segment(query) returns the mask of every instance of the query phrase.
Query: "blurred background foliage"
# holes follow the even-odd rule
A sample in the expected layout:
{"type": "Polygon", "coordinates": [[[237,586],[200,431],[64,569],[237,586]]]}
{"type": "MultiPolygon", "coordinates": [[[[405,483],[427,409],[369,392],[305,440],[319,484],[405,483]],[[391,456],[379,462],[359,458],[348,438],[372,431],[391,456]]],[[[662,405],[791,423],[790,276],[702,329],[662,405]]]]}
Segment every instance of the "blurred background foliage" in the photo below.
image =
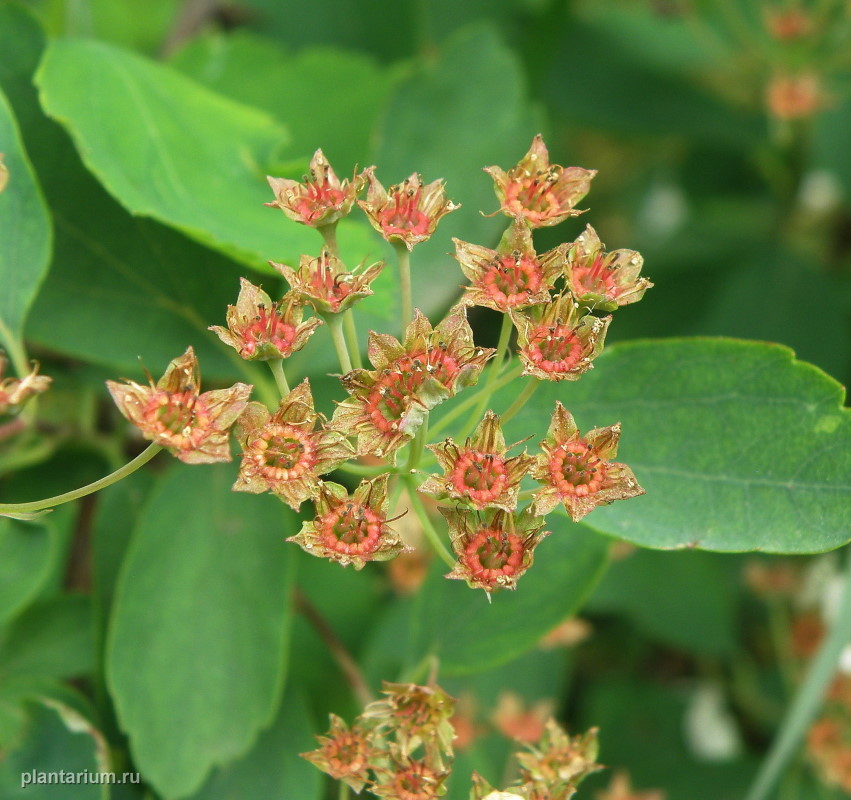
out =
{"type": "MultiPolygon", "coordinates": [[[[448,251],[451,236],[494,246],[504,221],[480,215],[497,207],[484,165],[512,166],[541,131],[556,162],[600,170],[586,202],[608,247],[641,250],[655,287],[641,304],[622,312],[608,339],[710,335],[781,342],[844,383],[851,374],[851,19],[843,0],[348,0],[26,0],[0,0],[0,80],[51,213],[54,258],[34,280],[25,340],[56,384],[40,408],[50,433],[0,456],[3,496],[27,501],[83,484],[120,464],[126,449],[102,390],[103,378],[139,374],[138,357],[155,373],[191,343],[211,383],[245,378],[205,327],[221,322],[243,274],[275,287],[267,259],[292,261],[319,243],[266,208],[265,174],[299,178],[320,145],[340,176],[372,163],[387,183],[419,170],[427,180],[445,177],[449,196],[463,205],[414,256],[415,298],[427,313],[441,313],[463,279],[448,251]]],[[[408,668],[431,632],[411,629],[426,607],[442,620],[453,602],[417,562],[357,574],[292,553],[279,554],[275,501],[227,499],[207,508],[208,484],[173,466],[162,476],[141,475],[31,526],[0,518],[0,797],[16,797],[24,769],[142,769],[144,787],[29,787],[29,798],[269,798],[319,800],[329,788],[295,753],[309,748],[330,710],[351,718],[358,710],[322,640],[283,599],[293,578],[362,665],[373,688],[408,668]],[[204,521],[259,529],[267,540],[255,555],[210,546],[204,521]],[[136,662],[156,646],[165,689],[151,687],[136,662]],[[246,641],[237,658],[220,653],[236,632],[246,641]],[[168,516],[195,520],[173,537],[168,516]],[[162,559],[176,582],[163,584],[162,559]]],[[[603,763],[629,771],[637,788],[664,788],[668,800],[742,798],[828,616],[836,561],[654,551],[616,545],[610,569],[588,596],[606,560],[604,539],[582,528],[571,575],[582,570],[587,583],[541,579],[548,608],[505,618],[504,664],[478,658],[469,640],[483,625],[474,601],[446,640],[446,689],[460,699],[458,758],[449,798],[466,798],[472,768],[500,783],[511,737],[533,736],[550,710],[575,730],[600,725],[603,763]],[[582,617],[562,623],[586,594],[582,617]]],[[[821,740],[793,763],[778,798],[839,798],[838,754],[821,740]]],[[[335,369],[331,356],[310,348],[294,360],[294,372],[314,372],[320,408],[329,413],[338,389],[321,375],[335,369]]],[[[340,231],[348,262],[389,256],[359,219],[340,231]]],[[[365,306],[361,333],[395,318],[390,274],[365,306]]],[[[582,218],[540,233],[538,251],[579,235],[582,218]]],[[[473,318],[481,344],[497,337],[494,319],[486,311],[473,318]]],[[[611,779],[610,772],[588,781],[578,796],[591,799],[611,779]]],[[[839,688],[823,719],[848,718],[839,688]]]]}

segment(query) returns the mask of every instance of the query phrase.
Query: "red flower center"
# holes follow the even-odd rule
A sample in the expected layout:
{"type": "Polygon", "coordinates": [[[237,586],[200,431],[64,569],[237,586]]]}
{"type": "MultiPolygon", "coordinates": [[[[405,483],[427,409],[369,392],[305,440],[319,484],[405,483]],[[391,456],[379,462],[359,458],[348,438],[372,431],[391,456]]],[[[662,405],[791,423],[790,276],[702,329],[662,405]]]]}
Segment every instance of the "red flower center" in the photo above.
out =
{"type": "Polygon", "coordinates": [[[574,268],[572,274],[574,291],[579,296],[589,293],[604,295],[611,300],[615,300],[621,292],[616,280],[615,271],[605,266],[605,260],[602,255],[598,253],[590,266],[574,268]]]}
{"type": "Polygon", "coordinates": [[[393,794],[386,796],[401,800],[432,800],[437,797],[438,785],[433,772],[420,762],[411,762],[407,768],[396,773],[391,785],[393,794]]]}
{"type": "Polygon", "coordinates": [[[268,309],[261,305],[257,309],[254,319],[244,326],[240,333],[242,341],[240,355],[244,357],[251,357],[260,345],[270,344],[284,356],[289,356],[292,351],[292,345],[296,336],[296,330],[295,326],[284,321],[277,307],[273,305],[272,309],[268,309]]]}
{"type": "Polygon", "coordinates": [[[512,308],[528,303],[530,295],[540,290],[542,279],[540,266],[534,259],[516,253],[492,260],[481,280],[481,288],[495,303],[505,309],[512,308]]]}
{"type": "Polygon", "coordinates": [[[559,445],[551,454],[548,467],[552,483],[562,495],[577,496],[587,496],[595,493],[602,488],[607,472],[607,464],[598,457],[590,445],[580,439],[559,445]]]}
{"type": "Polygon", "coordinates": [[[330,211],[340,209],[345,202],[345,193],[339,189],[332,187],[326,179],[321,184],[310,180],[301,189],[300,195],[293,205],[295,212],[300,215],[305,224],[311,224],[314,220],[330,211]]]}
{"type": "Polygon", "coordinates": [[[310,284],[315,296],[328,303],[332,310],[336,311],[344,300],[352,291],[351,275],[335,274],[334,270],[329,267],[324,261],[318,268],[311,271],[310,284]]]}
{"type": "Polygon", "coordinates": [[[450,475],[451,485],[457,494],[468,498],[475,505],[481,508],[487,505],[503,493],[508,482],[504,459],[495,454],[469,450],[461,450],[450,475]]]}
{"type": "Polygon", "coordinates": [[[182,392],[172,393],[162,390],[156,390],[152,392],[142,413],[143,430],[154,435],[158,442],[168,447],[190,450],[196,448],[208,434],[212,419],[204,401],[191,390],[187,389],[182,392]]]}
{"type": "Polygon", "coordinates": [[[316,462],[316,455],[311,433],[289,424],[270,424],[263,429],[258,437],[252,441],[246,456],[253,461],[257,469],[267,481],[274,482],[286,481],[299,478],[313,468],[316,462]]]}
{"type": "Polygon", "coordinates": [[[534,365],[545,372],[554,373],[564,373],[569,372],[575,368],[583,356],[583,345],[576,332],[573,328],[562,323],[551,326],[543,324],[536,326],[529,338],[529,342],[526,349],[526,355],[534,365]]]}
{"type": "Polygon", "coordinates": [[[523,171],[520,175],[511,174],[505,189],[505,206],[514,215],[522,214],[534,224],[556,216],[563,211],[562,204],[557,192],[557,186],[561,172],[554,166],[548,172],[539,172],[533,176],[523,171]]]}
{"type": "Polygon", "coordinates": [[[327,512],[317,520],[316,527],[323,546],[336,553],[353,556],[368,556],[377,551],[381,543],[382,530],[384,519],[370,508],[354,501],[349,501],[327,512]]]}
{"type": "Polygon", "coordinates": [[[379,212],[378,220],[386,236],[399,236],[404,237],[410,235],[425,236],[429,235],[430,221],[428,215],[418,207],[422,191],[420,187],[415,190],[402,188],[395,189],[391,189],[392,201],[379,212]]]}
{"type": "Polygon", "coordinates": [[[471,536],[463,548],[463,562],[475,580],[487,586],[498,586],[504,582],[504,578],[514,576],[521,570],[525,546],[520,536],[497,529],[484,529],[471,536]]]}
{"type": "Polygon", "coordinates": [[[353,731],[342,731],[322,745],[322,751],[327,763],[329,774],[335,779],[356,775],[367,767],[367,761],[366,754],[368,746],[364,736],[353,731]]]}
{"type": "Polygon", "coordinates": [[[400,370],[386,371],[379,379],[366,398],[365,403],[370,419],[378,430],[387,433],[398,430],[400,421],[409,407],[410,402],[424,381],[425,373],[421,366],[419,370],[403,367],[401,363],[410,359],[401,359],[400,370]]]}

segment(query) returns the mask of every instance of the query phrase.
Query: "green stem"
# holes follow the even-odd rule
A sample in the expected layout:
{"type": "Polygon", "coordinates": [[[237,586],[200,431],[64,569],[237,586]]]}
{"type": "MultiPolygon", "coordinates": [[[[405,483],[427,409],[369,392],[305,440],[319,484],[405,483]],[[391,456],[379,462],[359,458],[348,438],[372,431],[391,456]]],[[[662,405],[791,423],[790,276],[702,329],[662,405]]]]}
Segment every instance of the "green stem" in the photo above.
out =
{"type": "Polygon", "coordinates": [[[527,384],[511,405],[501,416],[501,423],[507,423],[524,405],[534,393],[542,381],[533,378],[527,384]]]}
{"type": "Polygon", "coordinates": [[[406,328],[413,318],[412,288],[410,266],[410,253],[404,243],[394,242],[393,245],[397,255],[399,268],[400,286],[401,295],[402,327],[403,335],[406,328]]]}
{"type": "Polygon", "coordinates": [[[338,785],[338,800],[350,800],[350,794],[349,787],[344,781],[340,781],[338,785]]]}
{"type": "Polygon", "coordinates": [[[428,427],[429,415],[426,413],[423,421],[410,445],[410,450],[407,462],[404,471],[409,474],[415,472],[419,465],[424,449],[425,444],[428,434],[428,427]]]}
{"type": "Polygon", "coordinates": [[[273,375],[282,400],[291,392],[283,368],[283,359],[272,359],[267,362],[273,375]]]}
{"type": "Polygon", "coordinates": [[[454,568],[456,562],[436,531],[418,494],[416,483],[411,475],[401,476],[406,486],[411,507],[423,528],[424,534],[435,551],[450,568],[454,568]]]}
{"type": "Polygon", "coordinates": [[[829,630],[810,665],[806,675],[787,711],[779,732],[768,753],[745,800],[766,800],[789,762],[795,756],[808,728],[818,712],[827,689],[837,669],[837,663],[841,652],[851,639],[851,558],[847,552],[842,595],[829,630]]]}
{"type": "Polygon", "coordinates": [[[352,371],[352,364],[350,359],[342,326],[342,321],[339,314],[322,314],[332,338],[333,343],[343,374],[346,374],[352,371]]]}
{"type": "Polygon", "coordinates": [[[371,477],[387,473],[394,474],[398,473],[398,468],[387,465],[372,466],[346,462],[337,467],[337,469],[356,475],[371,477]]]}
{"type": "Polygon", "coordinates": [[[134,472],[154,457],[163,448],[159,445],[151,443],[140,455],[109,475],[85,486],[72,491],[42,500],[30,502],[13,504],[0,504],[0,514],[34,511],[50,508],[84,497],[116,483],[134,472]]]}
{"type": "Polygon", "coordinates": [[[21,342],[16,338],[5,324],[0,319],[0,344],[2,344],[16,373],[18,378],[23,379],[30,371],[29,363],[26,352],[21,342]]]}
{"type": "Polygon", "coordinates": [[[350,307],[344,313],[343,319],[346,338],[352,362],[355,368],[359,369],[363,367],[360,345],[353,311],[350,307]]]}
{"type": "Polygon", "coordinates": [[[336,258],[339,258],[339,248],[336,235],[337,221],[330,224],[321,226],[317,228],[323,237],[326,249],[336,258]]]}
{"type": "Polygon", "coordinates": [[[519,367],[505,373],[489,387],[485,387],[470,396],[460,403],[440,419],[432,429],[431,434],[433,439],[449,425],[469,408],[479,402],[483,395],[486,395],[487,399],[506,384],[520,376],[522,369],[519,367]]]}

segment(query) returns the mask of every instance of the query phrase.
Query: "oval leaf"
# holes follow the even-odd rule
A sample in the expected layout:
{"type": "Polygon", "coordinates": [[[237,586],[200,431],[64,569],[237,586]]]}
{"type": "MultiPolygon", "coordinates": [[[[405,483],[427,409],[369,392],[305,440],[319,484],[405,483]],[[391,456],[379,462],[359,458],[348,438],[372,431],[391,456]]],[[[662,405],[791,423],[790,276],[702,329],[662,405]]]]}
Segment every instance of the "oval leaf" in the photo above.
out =
{"type": "Polygon", "coordinates": [[[224,764],[246,751],[275,715],[281,695],[290,620],[289,592],[292,562],[282,542],[291,513],[273,498],[231,493],[232,471],[222,465],[209,468],[175,466],[161,479],[140,519],[118,583],[107,650],[107,678],[122,728],[127,731],[136,762],[159,793],[172,798],[188,795],[199,788],[214,766],[224,764]]]}

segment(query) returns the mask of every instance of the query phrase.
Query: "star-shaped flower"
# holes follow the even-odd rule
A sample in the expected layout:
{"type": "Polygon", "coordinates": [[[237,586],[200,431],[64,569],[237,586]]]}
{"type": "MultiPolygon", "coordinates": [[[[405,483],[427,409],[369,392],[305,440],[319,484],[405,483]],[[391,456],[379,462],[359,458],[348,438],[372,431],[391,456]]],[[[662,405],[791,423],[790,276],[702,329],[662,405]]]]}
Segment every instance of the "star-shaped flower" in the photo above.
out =
{"type": "Polygon", "coordinates": [[[321,150],[317,149],[310,163],[309,175],[304,176],[303,183],[290,179],[269,177],[267,179],[276,197],[275,201],[264,205],[280,208],[291,220],[316,228],[333,224],[350,212],[355,200],[363,185],[364,173],[354,178],[351,183],[347,180],[340,181],[321,150]]]}
{"type": "Polygon", "coordinates": [[[646,278],[639,277],[643,264],[643,257],[635,251],[622,249],[607,253],[594,228],[588,225],[583,233],[567,249],[567,257],[564,263],[564,272],[568,289],[582,305],[605,311],[614,311],[617,307],[639,301],[647,289],[654,285],[646,278]]]}
{"type": "Polygon", "coordinates": [[[270,262],[273,267],[284,277],[292,288],[293,293],[300,302],[309,304],[318,312],[324,314],[334,314],[344,312],[360,299],[373,294],[370,285],[384,267],[384,261],[379,261],[360,271],[347,271],[343,263],[326,249],[323,249],[319,257],[315,258],[305,255],[301,256],[299,267],[296,271],[288,265],[270,262]]]}
{"type": "Polygon", "coordinates": [[[345,487],[329,482],[321,483],[315,502],[317,515],[315,519],[305,523],[299,533],[286,541],[298,543],[306,553],[336,561],[344,566],[351,564],[358,570],[363,568],[368,561],[382,561],[391,559],[406,549],[398,534],[388,527],[388,512],[387,485],[390,474],[384,474],[370,481],[362,481],[351,497],[345,487]]]}
{"type": "Polygon", "coordinates": [[[518,332],[518,354],[524,365],[523,375],[531,375],[538,379],[555,381],[566,380],[577,380],[592,367],[592,362],[602,350],[606,332],[612,317],[598,318],[582,309],[569,294],[563,294],[548,304],[530,309],[528,313],[512,312],[511,317],[518,332]]]}
{"type": "Polygon", "coordinates": [[[250,403],[237,422],[236,435],[243,451],[239,475],[233,487],[235,491],[258,493],[270,491],[297,511],[304,500],[316,495],[320,487],[319,476],[330,472],[354,455],[354,449],[340,432],[325,429],[320,422],[321,416],[315,412],[309,383],[307,378],[283,399],[273,416],[261,403],[250,403]]]}
{"type": "Polygon", "coordinates": [[[287,296],[279,303],[273,303],[267,294],[242,277],[241,287],[236,306],[228,306],[226,328],[221,326],[209,326],[223,342],[232,347],[246,360],[266,360],[286,358],[303,347],[322,321],[315,317],[303,322],[303,310],[294,296],[287,296]]]}
{"type": "Polygon", "coordinates": [[[550,164],[548,151],[540,134],[534,138],[530,149],[517,165],[506,172],[498,166],[484,168],[494,178],[495,188],[503,213],[513,216],[523,215],[533,228],[555,225],[570,217],[583,213],[573,207],[590,191],[590,183],[597,171],[577,167],[565,167],[555,164],[550,164]]]}
{"type": "Polygon", "coordinates": [[[28,398],[48,390],[53,378],[37,374],[39,367],[37,363],[33,363],[31,373],[22,378],[2,377],[8,361],[0,351],[0,415],[16,411],[25,403],[28,398]]]}
{"type": "Polygon", "coordinates": [[[503,236],[496,250],[454,239],[456,257],[466,277],[471,281],[472,285],[465,288],[464,302],[473,305],[485,306],[504,313],[516,309],[548,302],[553,283],[562,271],[564,260],[564,248],[555,248],[540,256],[534,250],[531,232],[528,224],[522,216],[518,216],[503,236]]]}
{"type": "Polygon", "coordinates": [[[423,185],[421,176],[415,173],[401,183],[386,189],[369,169],[366,174],[368,185],[366,199],[357,201],[373,226],[389,243],[402,242],[409,251],[417,244],[428,239],[433,234],[440,219],[444,216],[460,207],[446,198],[443,179],[423,185]]]}
{"type": "Polygon", "coordinates": [[[340,717],[330,714],[331,727],[327,735],[315,737],[321,746],[317,749],[300,755],[334,779],[342,781],[358,794],[370,780],[371,761],[381,756],[381,752],[373,745],[370,731],[356,722],[349,728],[340,717]]]}
{"type": "Polygon", "coordinates": [[[171,362],[162,378],[155,384],[149,375],[149,386],[142,386],[131,381],[124,384],[107,380],[107,386],[121,413],[143,433],[144,437],[167,449],[180,460],[187,464],[212,463],[231,460],[228,438],[230,428],[246,407],[252,386],[238,383],[229,388],[200,393],[200,378],[197,360],[193,348],[189,347],[184,354],[171,362]]]}
{"type": "Polygon", "coordinates": [[[429,410],[464,387],[475,384],[486,362],[494,353],[494,349],[476,348],[463,306],[456,306],[444,320],[433,329],[427,318],[418,311],[407,329],[402,344],[390,335],[370,332],[368,354],[374,370],[357,369],[344,376],[343,383],[351,397],[339,404],[331,423],[332,427],[347,434],[358,436],[358,453],[391,457],[412,438],[429,410]]]}
{"type": "Polygon", "coordinates": [[[619,424],[604,428],[595,428],[582,438],[572,416],[561,403],[557,403],[546,437],[541,444],[542,453],[537,456],[531,472],[533,478],[545,485],[535,495],[531,510],[538,516],[546,515],[561,502],[574,522],[580,520],[598,506],[609,504],[617,500],[643,495],[645,491],[638,483],[631,469],[624,464],[610,461],[616,456],[621,429],[619,424]]]}
{"type": "Polygon", "coordinates": [[[464,445],[458,446],[449,438],[440,444],[427,446],[435,455],[445,474],[441,476],[431,476],[419,487],[419,491],[441,499],[450,498],[463,501],[477,509],[495,507],[510,511],[516,508],[520,482],[535,459],[523,453],[508,459],[507,454],[511,448],[506,446],[499,419],[492,411],[488,411],[481,423],[464,445]]]}

